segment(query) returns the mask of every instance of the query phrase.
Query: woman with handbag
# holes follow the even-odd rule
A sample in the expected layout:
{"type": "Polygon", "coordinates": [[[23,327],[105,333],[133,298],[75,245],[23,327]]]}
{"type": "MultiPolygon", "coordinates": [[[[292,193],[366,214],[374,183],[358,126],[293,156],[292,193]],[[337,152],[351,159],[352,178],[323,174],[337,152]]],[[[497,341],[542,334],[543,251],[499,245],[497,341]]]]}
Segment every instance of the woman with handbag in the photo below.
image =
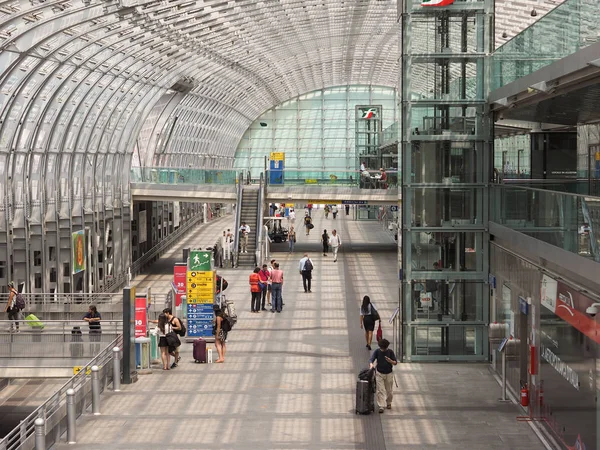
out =
{"type": "Polygon", "coordinates": [[[169,322],[167,317],[164,313],[159,315],[158,320],[158,324],[154,330],[153,329],[153,334],[157,335],[159,339],[158,346],[161,352],[161,358],[163,366],[163,370],[169,370],[170,348],[173,345],[169,343],[169,340],[173,340],[173,335],[178,340],[177,336],[173,331],[173,327],[169,322]]]}
{"type": "Polygon", "coordinates": [[[365,330],[366,346],[367,350],[371,350],[371,345],[373,336],[373,332],[375,327],[375,322],[380,319],[379,313],[375,307],[371,302],[369,296],[364,296],[362,304],[360,310],[360,327],[365,330]]]}
{"type": "Polygon", "coordinates": [[[294,246],[296,242],[296,232],[293,226],[292,225],[288,233],[289,251],[291,254],[294,250],[294,246]]]}

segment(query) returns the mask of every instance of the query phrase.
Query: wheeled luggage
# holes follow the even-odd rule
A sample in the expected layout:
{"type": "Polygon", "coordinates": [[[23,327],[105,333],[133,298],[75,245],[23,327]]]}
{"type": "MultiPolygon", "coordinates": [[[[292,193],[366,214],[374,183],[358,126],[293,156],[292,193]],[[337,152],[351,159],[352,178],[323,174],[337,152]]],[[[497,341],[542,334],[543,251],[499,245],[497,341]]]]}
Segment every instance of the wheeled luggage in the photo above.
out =
{"type": "Polygon", "coordinates": [[[196,363],[207,363],[207,353],[206,342],[203,338],[199,338],[193,341],[193,358],[196,363]]]}
{"type": "Polygon", "coordinates": [[[356,401],[355,410],[356,414],[369,414],[375,410],[375,384],[374,369],[366,369],[360,372],[356,387],[356,401]]]}
{"type": "Polygon", "coordinates": [[[33,314],[28,314],[24,319],[24,320],[31,328],[39,330],[41,330],[46,326],[39,319],[38,317],[33,314]]]}

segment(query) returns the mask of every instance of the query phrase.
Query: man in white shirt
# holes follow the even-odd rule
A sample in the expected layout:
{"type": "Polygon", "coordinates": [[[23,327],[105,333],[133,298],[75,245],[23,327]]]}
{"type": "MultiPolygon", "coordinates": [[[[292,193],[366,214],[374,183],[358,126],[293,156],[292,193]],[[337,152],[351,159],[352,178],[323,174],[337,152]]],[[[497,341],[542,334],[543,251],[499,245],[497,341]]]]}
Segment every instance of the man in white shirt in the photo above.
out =
{"type": "Polygon", "coordinates": [[[361,162],[360,169],[361,173],[362,172],[366,171],[366,167],[364,162],[365,161],[361,162]]]}
{"type": "Polygon", "coordinates": [[[337,255],[339,247],[342,245],[341,240],[335,229],[334,229],[331,236],[329,240],[329,244],[331,245],[334,256],[334,262],[337,262],[337,255]]]}
{"type": "Polygon", "coordinates": [[[288,218],[292,226],[296,225],[295,224],[296,216],[295,211],[294,209],[290,209],[289,213],[288,218]]]}
{"type": "Polygon", "coordinates": [[[250,227],[244,222],[240,228],[239,230],[240,234],[240,240],[241,252],[243,253],[247,253],[248,236],[250,232],[250,227]]]}
{"type": "Polygon", "coordinates": [[[302,277],[304,290],[305,293],[312,293],[311,289],[312,271],[314,267],[307,253],[304,253],[303,257],[299,262],[299,271],[302,277]],[[306,263],[309,262],[309,264],[306,263]]]}

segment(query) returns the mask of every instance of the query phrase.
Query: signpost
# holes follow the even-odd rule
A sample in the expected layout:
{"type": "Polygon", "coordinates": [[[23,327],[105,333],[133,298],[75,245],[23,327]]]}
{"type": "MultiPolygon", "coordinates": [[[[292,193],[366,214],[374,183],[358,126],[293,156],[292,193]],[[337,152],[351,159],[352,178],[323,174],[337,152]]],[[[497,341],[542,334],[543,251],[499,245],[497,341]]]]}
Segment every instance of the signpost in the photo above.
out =
{"type": "Polygon", "coordinates": [[[216,272],[212,266],[212,256],[210,252],[199,251],[191,250],[190,255],[186,282],[187,324],[187,336],[191,338],[200,337],[207,338],[212,336],[212,330],[214,314],[213,308],[216,290],[216,272]]]}

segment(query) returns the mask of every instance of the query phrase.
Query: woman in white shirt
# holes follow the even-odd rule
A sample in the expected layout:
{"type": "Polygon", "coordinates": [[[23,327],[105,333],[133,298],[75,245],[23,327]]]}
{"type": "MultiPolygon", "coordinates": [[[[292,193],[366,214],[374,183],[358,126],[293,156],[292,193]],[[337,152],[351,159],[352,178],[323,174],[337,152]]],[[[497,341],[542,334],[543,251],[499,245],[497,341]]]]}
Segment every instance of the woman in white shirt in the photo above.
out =
{"type": "Polygon", "coordinates": [[[163,370],[169,370],[169,347],[166,335],[172,331],[173,331],[172,327],[168,320],[167,316],[164,314],[160,314],[158,318],[158,324],[153,332],[159,339],[158,346],[161,352],[161,358],[163,365],[163,370]]]}

